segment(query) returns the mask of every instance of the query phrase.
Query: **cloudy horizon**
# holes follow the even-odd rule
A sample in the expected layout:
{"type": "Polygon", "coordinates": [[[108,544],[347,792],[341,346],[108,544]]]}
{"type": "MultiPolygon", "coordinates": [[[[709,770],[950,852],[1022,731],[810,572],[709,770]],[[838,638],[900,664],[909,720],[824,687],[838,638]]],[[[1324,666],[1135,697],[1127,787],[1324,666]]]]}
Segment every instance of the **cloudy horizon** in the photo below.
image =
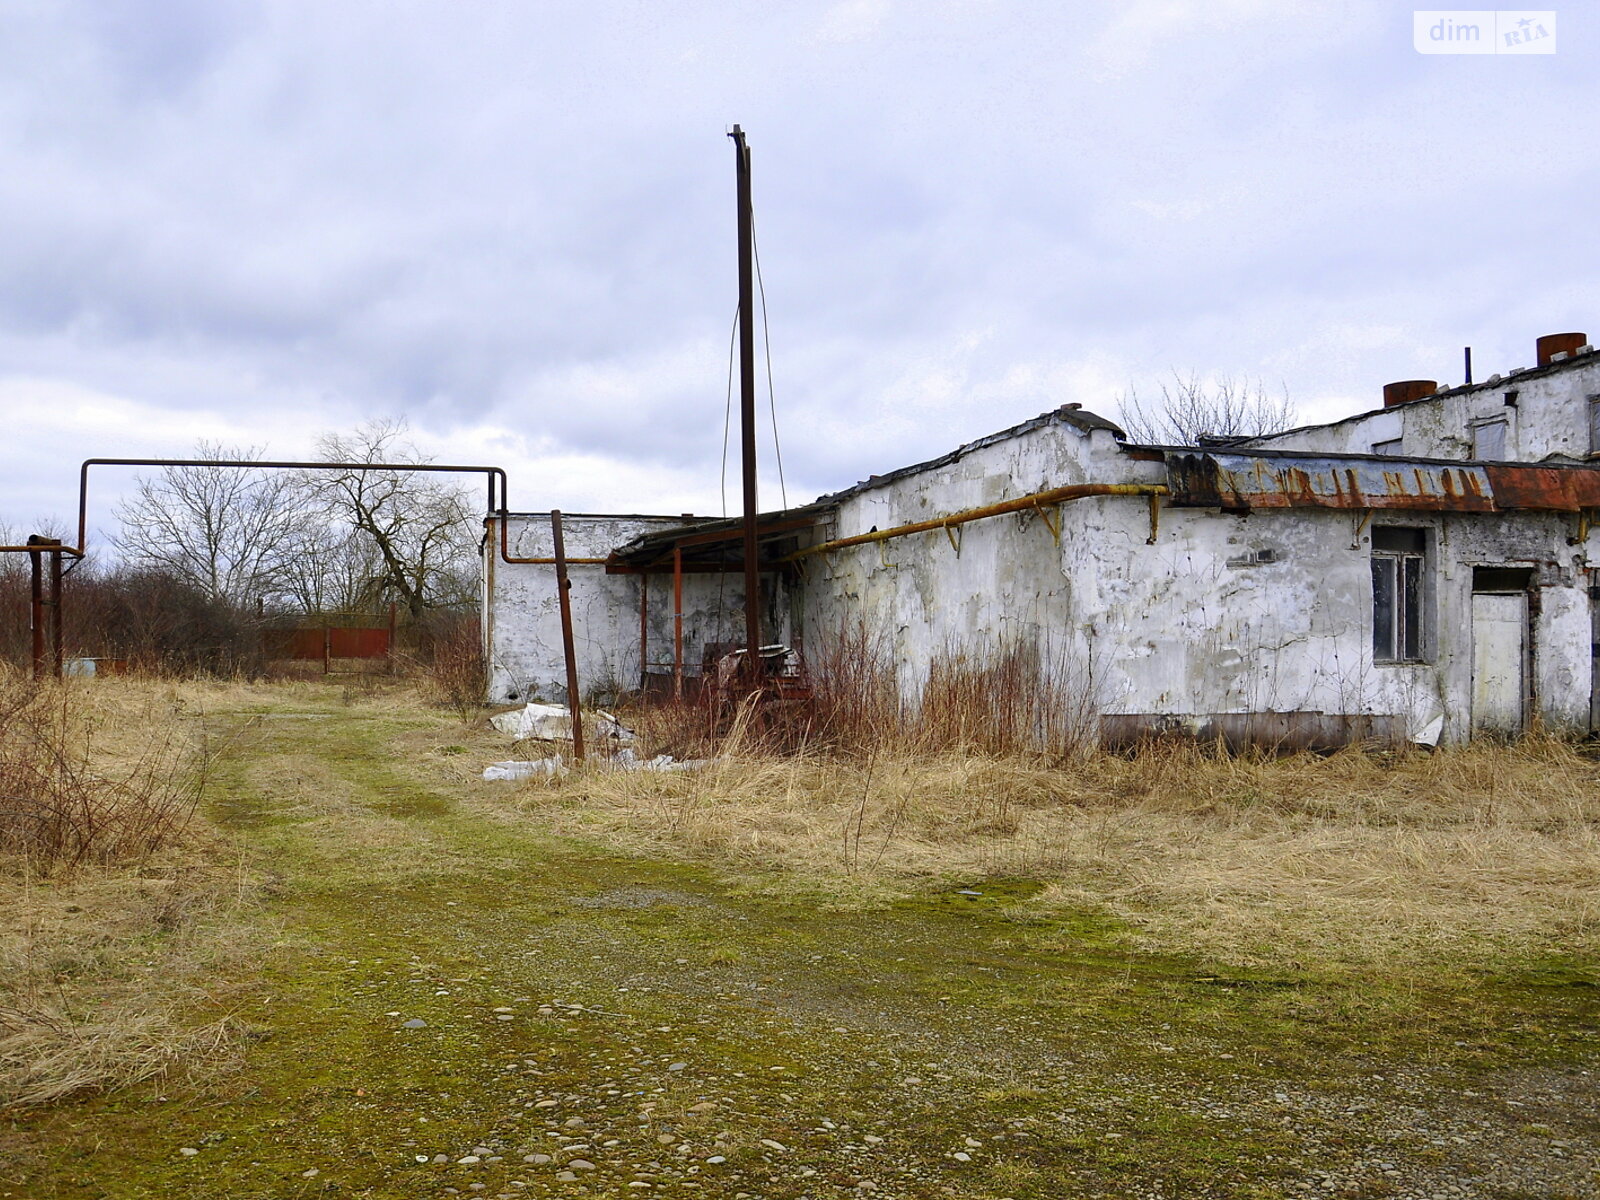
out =
{"type": "MultiPolygon", "coordinates": [[[[1477,376],[1531,364],[1538,334],[1596,328],[1596,263],[1577,249],[1598,172],[1577,115],[1598,110],[1588,12],[1561,10],[1558,54],[1530,57],[1419,55],[1412,47],[1412,9],[1379,3],[1140,0],[1110,6],[1017,6],[993,0],[861,0],[747,10],[704,5],[122,2],[0,5],[0,405],[11,429],[0,514],[14,529],[75,509],[78,460],[91,456],[183,456],[202,438],[302,458],[320,433],[399,416],[431,457],[506,466],[514,508],[718,513],[730,322],[735,302],[732,124],[744,126],[750,145],[788,501],[799,503],[1073,401],[1114,418],[1121,394],[1153,394],[1174,373],[1259,379],[1314,422],[1374,407],[1385,380],[1424,377],[1459,383],[1462,346],[1472,345],[1477,376]]],[[[763,507],[781,502],[764,426],[763,507]]]]}

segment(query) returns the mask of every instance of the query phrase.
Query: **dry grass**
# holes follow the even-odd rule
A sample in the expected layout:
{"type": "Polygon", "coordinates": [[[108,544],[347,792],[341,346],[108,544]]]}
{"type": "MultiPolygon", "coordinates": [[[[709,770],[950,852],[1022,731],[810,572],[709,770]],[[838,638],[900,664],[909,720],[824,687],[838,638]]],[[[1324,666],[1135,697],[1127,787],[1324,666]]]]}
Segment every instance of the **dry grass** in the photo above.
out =
{"type": "Polygon", "coordinates": [[[191,1017],[196,1007],[215,1008],[218,972],[251,953],[258,942],[241,915],[252,902],[253,885],[242,865],[228,865],[225,845],[194,817],[204,752],[179,685],[134,680],[78,681],[40,691],[11,678],[0,682],[0,704],[11,719],[4,754],[9,841],[0,857],[0,1107],[41,1103],[74,1093],[109,1088],[225,1060],[234,1046],[233,1030],[225,1016],[191,1017]]]}
{"type": "Polygon", "coordinates": [[[1046,881],[1034,910],[1093,909],[1126,918],[1143,948],[1203,953],[1246,965],[1307,960],[1365,962],[1432,947],[1454,960],[1562,946],[1576,955],[1600,950],[1600,768],[1564,743],[1536,739],[1518,746],[1477,746],[1439,754],[1227,757],[1189,745],[1158,745],[1133,758],[1085,753],[1049,764],[1035,755],[881,754],[864,757],[753,752],[736,739],[718,763],[695,775],[590,771],[521,789],[521,802],[571,831],[598,834],[639,853],[682,852],[752,871],[781,866],[812,889],[837,895],[927,881],[971,881],[1012,875],[1046,881]]]}
{"type": "Polygon", "coordinates": [[[97,752],[98,721],[82,702],[84,688],[32,683],[7,670],[0,678],[0,854],[23,857],[34,871],[69,871],[81,865],[123,863],[149,857],[178,837],[192,816],[203,781],[204,765],[171,725],[152,740],[149,726],[131,754],[125,741],[118,752],[97,752]]]}

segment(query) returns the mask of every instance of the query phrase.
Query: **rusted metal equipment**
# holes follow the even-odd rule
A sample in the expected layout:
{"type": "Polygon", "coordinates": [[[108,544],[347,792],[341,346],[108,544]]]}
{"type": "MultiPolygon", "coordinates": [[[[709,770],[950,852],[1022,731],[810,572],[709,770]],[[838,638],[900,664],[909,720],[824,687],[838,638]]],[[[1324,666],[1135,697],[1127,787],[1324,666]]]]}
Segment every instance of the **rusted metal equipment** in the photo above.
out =
{"type": "Polygon", "coordinates": [[[568,577],[560,510],[551,510],[551,521],[560,614],[574,757],[579,760],[584,759],[584,748],[581,710],[570,600],[570,581],[568,577]]]}
{"type": "Polygon", "coordinates": [[[1383,406],[1389,407],[1407,403],[1432,396],[1440,389],[1436,380],[1405,380],[1385,384],[1383,388],[1383,406]]]}
{"type": "Polygon", "coordinates": [[[1555,356],[1568,357],[1587,344],[1586,334],[1580,332],[1566,332],[1541,336],[1536,341],[1536,357],[1538,366],[1546,366],[1559,359],[1555,356]]]}

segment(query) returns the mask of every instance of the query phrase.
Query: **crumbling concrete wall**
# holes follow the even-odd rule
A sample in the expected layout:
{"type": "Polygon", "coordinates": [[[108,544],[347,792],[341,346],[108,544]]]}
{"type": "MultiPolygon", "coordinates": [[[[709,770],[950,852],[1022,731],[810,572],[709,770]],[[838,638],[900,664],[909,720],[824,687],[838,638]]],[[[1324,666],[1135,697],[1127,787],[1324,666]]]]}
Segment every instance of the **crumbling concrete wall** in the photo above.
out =
{"type": "MultiPolygon", "coordinates": [[[[968,523],[947,533],[940,530],[830,552],[807,559],[802,606],[806,644],[815,657],[831,641],[862,629],[894,666],[902,695],[917,695],[931,664],[939,656],[993,654],[1024,646],[1076,676],[1081,664],[1071,655],[1069,584],[1060,564],[1073,539],[1064,533],[1060,547],[1050,528],[1058,510],[1009,514],[968,523]]],[[[1089,463],[1112,458],[1117,482],[1129,481],[1130,469],[1156,483],[1164,477],[1160,465],[1134,463],[1118,451],[1115,436],[1104,428],[1084,429],[1070,419],[1048,420],[1018,435],[991,439],[928,469],[872,482],[837,496],[838,516],[831,537],[845,537],[921,521],[1055,487],[1106,480],[1093,478],[1089,463]]],[[[1129,500],[1131,506],[1146,512],[1143,500],[1129,500]]]]}
{"type": "MultiPolygon", "coordinates": [[[[485,607],[490,702],[499,703],[539,699],[554,702],[566,701],[566,682],[555,568],[549,564],[510,564],[499,560],[498,539],[491,538],[486,550],[485,576],[492,599],[485,607]]],[[[605,699],[640,686],[640,588],[644,575],[610,575],[598,564],[569,565],[570,593],[580,692],[605,699]]],[[[641,534],[683,525],[680,517],[563,514],[564,548],[569,559],[604,558],[617,546],[641,534]]],[[[546,558],[554,554],[549,514],[513,514],[508,517],[508,549],[511,557],[546,558]]],[[[701,637],[711,625],[716,589],[713,576],[685,577],[685,639],[701,637]]],[[[654,659],[663,644],[671,661],[671,576],[663,587],[660,578],[650,579],[650,657],[654,659]]]]}
{"type": "MultiPolygon", "coordinates": [[[[1153,544],[1148,503],[1139,497],[1095,497],[1063,504],[1047,514],[1059,520],[1059,546],[1042,515],[1031,512],[984,518],[956,530],[957,546],[940,530],[833,551],[809,560],[803,602],[808,646],[819,646],[857,621],[892,658],[903,695],[914,696],[937,656],[1026,644],[1083,696],[1082,708],[1106,715],[1105,728],[1126,732],[1166,726],[1221,733],[1282,730],[1287,739],[1322,745],[1365,736],[1462,741],[1471,731],[1473,566],[1527,567],[1535,574],[1533,689],[1538,714],[1549,727],[1580,731],[1588,726],[1590,696],[1589,555],[1600,546],[1569,546],[1576,521],[1553,513],[1380,513],[1372,521],[1426,531],[1424,661],[1382,663],[1373,655],[1372,533],[1365,513],[1308,508],[1263,510],[1242,517],[1212,509],[1163,509],[1153,544]]],[[[1050,488],[1084,482],[1161,483],[1164,467],[1132,456],[1108,434],[1053,423],[979,448],[955,461],[841,494],[836,537],[884,529],[1050,488]]]]}
{"type": "Polygon", "coordinates": [[[1465,459],[1472,457],[1474,425],[1505,421],[1505,461],[1534,462],[1553,457],[1583,459],[1600,448],[1590,444],[1589,399],[1600,394],[1600,355],[1590,355],[1467,387],[1454,387],[1427,399],[1359,415],[1327,425],[1310,427],[1252,441],[1250,445],[1328,453],[1373,453],[1373,446],[1401,439],[1400,453],[1410,457],[1465,459]]]}
{"type": "Polygon", "coordinates": [[[1590,696],[1588,549],[1568,547],[1571,519],[1541,513],[1474,514],[1383,513],[1373,522],[1426,530],[1423,662],[1379,662],[1373,654],[1372,525],[1362,526],[1362,513],[1309,509],[1270,510],[1239,517],[1205,509],[1167,510],[1156,546],[1131,548],[1146,525],[1124,500],[1081,501],[1069,515],[1083,539],[1084,552],[1063,561],[1074,595],[1072,619],[1084,653],[1097,663],[1105,713],[1204,718],[1217,714],[1319,714],[1393,719],[1364,729],[1410,739],[1428,736],[1438,722],[1438,741],[1464,742],[1472,727],[1472,591],[1474,566],[1529,567],[1536,582],[1532,688],[1539,717],[1551,728],[1580,732],[1588,727],[1590,696]]]}

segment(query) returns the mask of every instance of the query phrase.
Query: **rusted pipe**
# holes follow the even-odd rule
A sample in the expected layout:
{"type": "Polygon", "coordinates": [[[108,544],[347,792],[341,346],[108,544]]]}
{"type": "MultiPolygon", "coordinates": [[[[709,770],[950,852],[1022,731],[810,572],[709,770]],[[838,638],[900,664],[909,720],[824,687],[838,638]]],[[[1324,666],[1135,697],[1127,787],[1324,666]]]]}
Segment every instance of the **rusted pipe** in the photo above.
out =
{"type": "Polygon", "coordinates": [[[815,554],[873,542],[881,542],[907,535],[953,527],[973,521],[1030,509],[1037,506],[1057,504],[1095,496],[1138,496],[1161,497],[1169,494],[1166,486],[1141,484],[1081,484],[1047,490],[999,503],[961,511],[948,516],[832,540],[802,549],[783,558],[780,562],[792,562],[815,554]]]}
{"type": "Polygon", "coordinates": [[[35,539],[30,539],[29,551],[31,566],[31,625],[32,643],[31,648],[32,676],[35,681],[43,679],[45,671],[45,640],[42,562],[42,554],[35,539]]]}
{"type": "Polygon", "coordinates": [[[683,569],[681,548],[673,548],[673,583],[674,661],[673,665],[674,679],[674,698],[681,701],[683,689],[683,569]]]}
{"type": "Polygon", "coordinates": [[[64,628],[62,598],[62,546],[57,542],[50,551],[51,660],[53,677],[59,682],[63,677],[64,663],[64,628]]]}
{"type": "Polygon", "coordinates": [[[566,675],[574,758],[581,761],[584,757],[584,749],[580,700],[569,591],[570,587],[565,556],[561,514],[559,510],[551,510],[551,519],[566,675]]]}
{"type": "Polygon", "coordinates": [[[640,576],[640,688],[642,693],[647,686],[648,646],[648,575],[640,576]]]}
{"type": "MultiPolygon", "coordinates": [[[[76,547],[63,547],[63,552],[79,557],[85,553],[87,537],[88,480],[90,467],[97,466],[166,467],[219,467],[237,469],[343,470],[348,471],[384,470],[401,472],[482,474],[486,476],[488,512],[502,514],[507,511],[507,476],[503,468],[493,466],[420,463],[268,461],[212,459],[134,458],[92,458],[81,463],[77,542],[76,547]]],[[[12,548],[0,546],[0,552],[12,548]]]]}

